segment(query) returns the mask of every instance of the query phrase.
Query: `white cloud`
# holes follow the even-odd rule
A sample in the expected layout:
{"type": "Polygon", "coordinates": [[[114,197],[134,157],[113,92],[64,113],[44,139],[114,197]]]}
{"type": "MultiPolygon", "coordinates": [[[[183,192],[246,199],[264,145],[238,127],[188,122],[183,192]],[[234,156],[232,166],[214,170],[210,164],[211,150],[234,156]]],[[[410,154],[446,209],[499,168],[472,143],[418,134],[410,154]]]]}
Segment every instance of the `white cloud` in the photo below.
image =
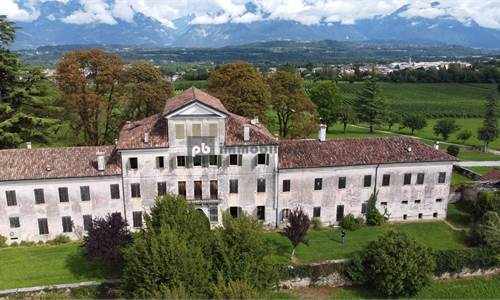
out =
{"type": "MultiPolygon", "coordinates": [[[[473,20],[482,26],[500,29],[500,0],[440,0],[438,5],[431,5],[433,0],[72,0],[81,2],[81,8],[62,21],[74,23],[88,23],[99,22],[109,24],[115,24],[117,20],[132,21],[136,13],[140,13],[157,20],[167,26],[174,27],[172,20],[187,15],[194,15],[193,23],[202,24],[219,24],[229,22],[246,23],[264,19],[272,19],[292,20],[306,24],[316,24],[323,21],[328,22],[339,22],[345,24],[352,24],[361,19],[371,18],[382,15],[388,15],[404,5],[409,4],[409,8],[401,15],[405,17],[416,17],[433,18],[451,15],[466,24],[470,24],[473,20]],[[247,11],[247,3],[252,3],[254,9],[247,11]]],[[[45,1],[54,1],[67,2],[71,0],[1,0],[0,13],[8,14],[14,20],[30,21],[38,17],[37,5],[45,1]]]]}

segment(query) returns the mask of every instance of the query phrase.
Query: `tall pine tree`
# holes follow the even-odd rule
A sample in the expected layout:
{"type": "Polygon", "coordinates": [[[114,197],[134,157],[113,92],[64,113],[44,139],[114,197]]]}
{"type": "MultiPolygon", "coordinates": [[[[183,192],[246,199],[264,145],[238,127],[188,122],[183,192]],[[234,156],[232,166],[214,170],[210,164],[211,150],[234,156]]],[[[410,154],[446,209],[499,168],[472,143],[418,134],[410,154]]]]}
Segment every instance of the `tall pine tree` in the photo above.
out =
{"type": "Polygon", "coordinates": [[[16,28],[14,22],[8,21],[6,15],[0,15],[0,148],[10,148],[17,147],[21,144],[28,141],[32,141],[40,143],[47,143],[52,132],[57,129],[57,120],[53,119],[54,110],[51,104],[52,100],[49,96],[47,84],[48,82],[40,69],[32,66],[22,65],[17,56],[7,49],[7,45],[14,42],[16,28]]]}
{"type": "Polygon", "coordinates": [[[499,133],[497,121],[498,115],[498,106],[496,97],[493,95],[489,95],[486,100],[485,113],[482,127],[478,129],[478,139],[484,141],[484,150],[486,151],[488,145],[498,137],[499,133]]]}
{"type": "Polygon", "coordinates": [[[385,112],[385,104],[384,100],[380,96],[378,87],[375,79],[371,79],[367,81],[366,80],[364,88],[358,93],[358,96],[355,102],[355,109],[357,113],[359,120],[365,122],[369,123],[370,133],[374,132],[373,131],[373,127],[374,125],[382,123],[384,118],[385,112]]]}

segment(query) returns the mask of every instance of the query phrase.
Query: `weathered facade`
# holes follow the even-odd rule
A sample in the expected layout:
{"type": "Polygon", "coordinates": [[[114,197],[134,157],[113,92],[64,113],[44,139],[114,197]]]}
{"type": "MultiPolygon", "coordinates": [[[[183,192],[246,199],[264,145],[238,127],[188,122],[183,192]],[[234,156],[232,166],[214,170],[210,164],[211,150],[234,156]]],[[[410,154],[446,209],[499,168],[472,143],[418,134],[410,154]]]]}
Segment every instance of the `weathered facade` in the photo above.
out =
{"type": "Polygon", "coordinates": [[[139,121],[127,123],[121,131],[119,140],[115,146],[0,150],[0,161],[4,167],[0,172],[0,234],[9,238],[9,242],[25,240],[48,240],[62,233],[74,238],[81,238],[90,219],[112,213],[121,213],[133,227],[141,227],[143,214],[153,205],[155,196],[167,193],[180,194],[200,208],[213,224],[220,224],[222,212],[227,211],[236,216],[244,211],[271,225],[282,222],[289,210],[299,206],[304,208],[311,217],[319,217],[323,223],[335,225],[347,214],[362,215],[371,194],[378,191],[378,209],[388,211],[390,220],[399,221],[425,219],[440,219],[445,217],[453,162],[453,157],[411,138],[399,137],[326,140],[323,127],[318,140],[279,141],[256,119],[251,120],[231,113],[215,98],[199,90],[193,88],[167,101],[164,112],[139,121]]]}

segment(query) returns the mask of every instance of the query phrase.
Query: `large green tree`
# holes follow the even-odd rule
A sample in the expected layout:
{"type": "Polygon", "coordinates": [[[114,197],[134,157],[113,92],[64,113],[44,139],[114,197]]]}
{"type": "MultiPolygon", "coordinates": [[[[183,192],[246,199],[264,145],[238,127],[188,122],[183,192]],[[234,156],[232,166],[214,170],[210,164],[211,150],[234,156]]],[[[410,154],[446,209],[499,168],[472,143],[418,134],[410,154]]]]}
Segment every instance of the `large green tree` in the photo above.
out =
{"type": "Polygon", "coordinates": [[[162,111],[167,99],[173,96],[173,86],[171,82],[164,79],[159,69],[153,65],[144,61],[134,61],[127,69],[125,80],[124,92],[126,100],[124,104],[124,116],[126,120],[134,120],[141,119],[162,111]]]}
{"type": "Polygon", "coordinates": [[[499,134],[498,123],[497,118],[498,120],[498,106],[496,97],[493,95],[489,95],[486,100],[485,111],[483,123],[482,127],[478,129],[478,139],[484,141],[484,150],[486,150],[489,144],[497,138],[499,134]]]}
{"type": "Polygon", "coordinates": [[[18,57],[7,49],[7,45],[14,43],[16,27],[14,23],[7,20],[6,16],[0,14],[0,148],[8,148],[17,147],[21,144],[28,141],[32,141],[44,144],[48,143],[51,135],[58,129],[56,116],[59,110],[55,106],[56,99],[49,93],[50,83],[40,69],[34,66],[24,65],[19,61],[18,57]]]}
{"type": "Polygon", "coordinates": [[[277,71],[268,77],[268,82],[271,92],[271,103],[278,119],[279,127],[279,133],[281,137],[289,137],[289,130],[292,122],[300,122],[300,117],[298,120],[295,116],[300,116],[302,112],[316,113],[316,108],[314,104],[307,96],[304,91],[303,80],[298,76],[289,72],[283,71],[277,71]]]}
{"type": "Polygon", "coordinates": [[[369,132],[372,133],[373,131],[374,125],[382,123],[384,119],[385,111],[386,107],[385,103],[383,99],[380,95],[379,89],[377,83],[375,79],[371,79],[366,81],[363,89],[358,93],[357,98],[355,102],[355,108],[357,112],[359,120],[369,123],[369,132]]]}
{"type": "Polygon", "coordinates": [[[269,94],[268,89],[262,76],[252,65],[246,62],[236,62],[223,65],[219,68],[211,73],[207,81],[208,89],[212,95],[220,99],[227,109],[234,113],[248,117],[258,116],[264,120],[265,113],[269,107],[269,94]]]}
{"type": "Polygon", "coordinates": [[[434,127],[434,133],[437,135],[441,135],[445,141],[448,140],[449,136],[456,131],[461,127],[457,124],[455,119],[442,119],[437,121],[434,127]]]}
{"type": "Polygon", "coordinates": [[[421,113],[411,113],[404,116],[403,117],[401,127],[404,128],[410,128],[412,136],[414,134],[415,130],[419,130],[425,128],[427,125],[427,121],[425,115],[421,113]]]}
{"type": "Polygon", "coordinates": [[[307,90],[307,93],[313,103],[316,105],[321,122],[329,126],[335,123],[339,117],[339,112],[342,102],[340,98],[340,91],[335,82],[330,80],[325,80],[321,81],[317,81],[313,83],[312,87],[307,90]]]}

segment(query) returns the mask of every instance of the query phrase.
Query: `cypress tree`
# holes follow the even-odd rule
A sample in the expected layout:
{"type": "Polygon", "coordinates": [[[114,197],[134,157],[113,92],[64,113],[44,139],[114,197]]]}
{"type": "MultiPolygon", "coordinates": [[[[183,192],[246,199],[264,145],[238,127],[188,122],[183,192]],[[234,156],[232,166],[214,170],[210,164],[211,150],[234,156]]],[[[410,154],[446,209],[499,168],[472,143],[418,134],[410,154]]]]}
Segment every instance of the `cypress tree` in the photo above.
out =
{"type": "Polygon", "coordinates": [[[499,133],[497,121],[497,114],[498,106],[496,98],[494,95],[489,95],[486,100],[485,113],[482,127],[478,129],[478,139],[484,141],[484,150],[486,151],[488,145],[498,137],[499,133]]]}
{"type": "Polygon", "coordinates": [[[385,112],[385,104],[384,100],[380,97],[379,90],[375,79],[371,79],[366,81],[363,89],[358,93],[358,97],[355,103],[355,109],[358,115],[359,120],[365,122],[369,123],[369,130],[372,134],[374,125],[382,123],[384,118],[385,112]]]}

